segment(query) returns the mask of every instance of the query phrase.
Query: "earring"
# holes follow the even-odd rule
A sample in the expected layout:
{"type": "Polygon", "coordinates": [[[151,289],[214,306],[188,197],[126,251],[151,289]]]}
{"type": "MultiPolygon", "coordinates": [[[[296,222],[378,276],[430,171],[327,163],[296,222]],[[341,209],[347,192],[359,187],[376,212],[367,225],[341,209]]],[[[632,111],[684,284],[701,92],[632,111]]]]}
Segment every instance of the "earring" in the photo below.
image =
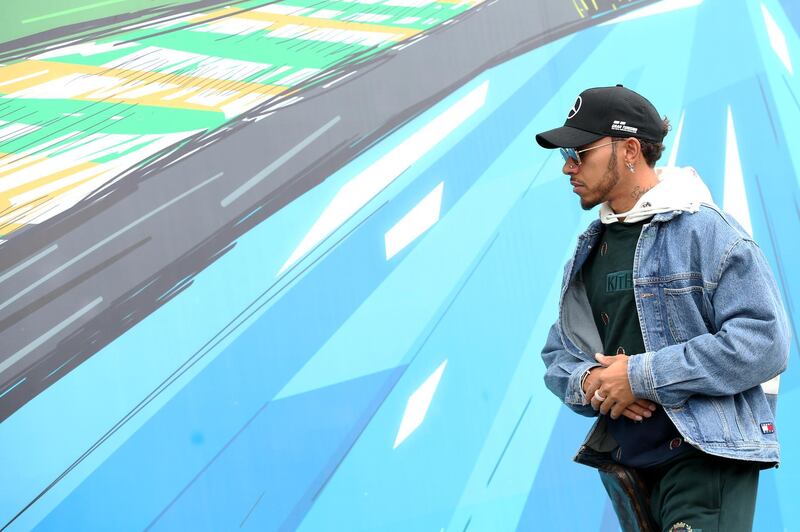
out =
{"type": "Polygon", "coordinates": [[[630,162],[626,163],[626,165],[631,174],[635,172],[635,166],[633,163],[630,162]]]}

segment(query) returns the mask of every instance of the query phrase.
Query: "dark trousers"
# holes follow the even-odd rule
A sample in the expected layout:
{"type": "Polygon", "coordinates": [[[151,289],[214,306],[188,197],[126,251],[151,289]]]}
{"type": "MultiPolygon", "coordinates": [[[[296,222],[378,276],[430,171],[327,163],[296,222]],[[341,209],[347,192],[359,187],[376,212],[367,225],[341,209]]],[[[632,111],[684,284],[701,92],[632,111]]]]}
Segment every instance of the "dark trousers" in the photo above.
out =
{"type": "Polygon", "coordinates": [[[662,531],[725,532],[750,532],[752,528],[760,467],[757,463],[733,460],[716,457],[698,451],[689,453],[670,463],[639,471],[645,484],[650,489],[650,511],[654,520],[662,531]]]}
{"type": "Polygon", "coordinates": [[[732,460],[715,457],[693,449],[668,463],[644,469],[629,468],[613,462],[604,462],[598,467],[600,476],[611,500],[623,532],[750,532],[752,528],[760,467],[757,463],[732,460]]]}

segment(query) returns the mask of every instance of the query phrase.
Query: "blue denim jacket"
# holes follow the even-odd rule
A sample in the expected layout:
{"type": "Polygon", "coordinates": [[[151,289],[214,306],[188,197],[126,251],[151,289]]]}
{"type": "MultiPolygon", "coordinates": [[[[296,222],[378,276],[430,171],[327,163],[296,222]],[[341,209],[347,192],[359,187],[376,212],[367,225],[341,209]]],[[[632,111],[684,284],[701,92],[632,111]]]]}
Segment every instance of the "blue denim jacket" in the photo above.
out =
{"type": "MultiPolygon", "coordinates": [[[[785,370],[789,353],[790,329],[774,278],[762,251],[737,222],[713,205],[702,204],[697,212],[672,211],[657,214],[642,229],[635,252],[633,268],[634,294],[646,352],[629,358],[628,375],[634,395],[660,404],[687,442],[711,455],[762,462],[765,468],[779,463],[780,450],[774,426],[778,375],[785,370]]],[[[575,412],[589,417],[598,415],[586,401],[579,382],[587,370],[598,365],[593,355],[603,349],[582,282],[577,275],[600,234],[600,221],[596,219],[580,237],[573,258],[565,265],[558,320],[551,328],[541,355],[547,367],[545,382],[548,388],[575,412]]],[[[607,416],[600,416],[574,460],[593,466],[600,465],[617,445],[605,428],[607,416]]]]}

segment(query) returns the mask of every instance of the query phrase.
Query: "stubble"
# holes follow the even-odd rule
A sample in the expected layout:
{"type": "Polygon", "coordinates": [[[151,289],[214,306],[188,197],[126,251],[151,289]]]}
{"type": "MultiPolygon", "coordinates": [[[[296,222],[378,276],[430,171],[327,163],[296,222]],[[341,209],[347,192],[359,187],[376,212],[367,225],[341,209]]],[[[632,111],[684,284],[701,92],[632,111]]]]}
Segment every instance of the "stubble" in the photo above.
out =
{"type": "Polygon", "coordinates": [[[605,202],[609,194],[617,185],[621,178],[617,168],[616,144],[611,145],[612,152],[607,165],[606,171],[602,176],[600,181],[597,186],[596,193],[594,198],[581,199],[581,207],[585,210],[590,210],[601,203],[605,202]]]}

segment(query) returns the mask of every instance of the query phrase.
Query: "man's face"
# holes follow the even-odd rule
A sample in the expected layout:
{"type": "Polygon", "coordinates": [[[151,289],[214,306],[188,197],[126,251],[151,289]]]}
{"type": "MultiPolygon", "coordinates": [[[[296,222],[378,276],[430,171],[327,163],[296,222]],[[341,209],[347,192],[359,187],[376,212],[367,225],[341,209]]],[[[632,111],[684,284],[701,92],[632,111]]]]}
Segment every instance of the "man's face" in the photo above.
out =
{"type": "Polygon", "coordinates": [[[564,174],[570,176],[570,183],[573,187],[573,191],[579,196],[581,205],[584,210],[588,210],[608,200],[612,192],[620,181],[620,174],[618,170],[616,143],[611,144],[614,139],[610,137],[605,137],[590,144],[576,148],[579,152],[588,148],[596,148],[580,153],[581,165],[571,159],[567,160],[562,169],[564,174]]]}

